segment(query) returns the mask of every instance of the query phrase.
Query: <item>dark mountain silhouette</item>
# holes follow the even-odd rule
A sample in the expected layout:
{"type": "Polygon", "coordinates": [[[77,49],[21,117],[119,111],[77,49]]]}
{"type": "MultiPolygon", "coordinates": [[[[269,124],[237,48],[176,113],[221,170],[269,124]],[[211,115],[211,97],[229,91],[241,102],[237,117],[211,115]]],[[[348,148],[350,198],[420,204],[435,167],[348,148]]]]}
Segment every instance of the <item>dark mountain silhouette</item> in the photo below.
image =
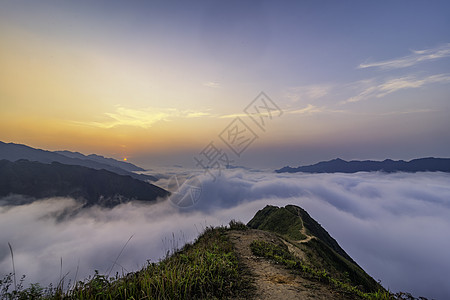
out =
{"type": "Polygon", "coordinates": [[[155,201],[159,197],[166,197],[169,193],[165,190],[149,183],[138,180],[129,176],[120,175],[106,170],[97,170],[81,166],[60,164],[59,162],[53,162],[49,164],[24,160],[20,160],[13,162],[6,160],[0,160],[0,197],[12,195],[22,195],[38,199],[50,197],[65,196],[71,197],[85,201],[87,205],[100,205],[110,207],[120,203],[135,200],[155,201]]]}
{"type": "Polygon", "coordinates": [[[148,181],[156,181],[159,179],[151,175],[137,174],[130,171],[131,167],[127,165],[128,170],[121,168],[122,164],[118,164],[119,162],[112,159],[104,158],[95,155],[91,157],[67,151],[62,153],[61,151],[55,152],[40,149],[36,149],[22,144],[8,143],[0,142],[0,159],[5,159],[13,162],[20,159],[24,159],[44,163],[58,162],[63,164],[72,165],[77,165],[99,170],[103,169],[122,175],[127,175],[139,180],[148,181]]]}
{"type": "Polygon", "coordinates": [[[145,171],[144,169],[137,166],[131,163],[123,161],[119,161],[112,158],[107,158],[103,156],[94,154],[85,155],[81,153],[64,150],[65,151],[54,151],[54,153],[61,154],[63,155],[71,158],[86,159],[109,165],[115,167],[117,167],[130,172],[139,171],[145,171]]]}
{"type": "Polygon", "coordinates": [[[393,172],[420,172],[427,171],[434,172],[438,171],[443,172],[450,172],[450,158],[436,158],[431,157],[427,158],[423,158],[406,161],[400,160],[396,161],[389,159],[382,161],[373,161],[369,160],[363,161],[346,161],[338,158],[328,161],[321,162],[311,165],[296,167],[291,167],[287,166],[277,170],[274,172],[281,173],[294,173],[298,172],[313,173],[334,173],[338,172],[343,173],[354,173],[363,171],[368,172],[372,171],[393,172]]]}

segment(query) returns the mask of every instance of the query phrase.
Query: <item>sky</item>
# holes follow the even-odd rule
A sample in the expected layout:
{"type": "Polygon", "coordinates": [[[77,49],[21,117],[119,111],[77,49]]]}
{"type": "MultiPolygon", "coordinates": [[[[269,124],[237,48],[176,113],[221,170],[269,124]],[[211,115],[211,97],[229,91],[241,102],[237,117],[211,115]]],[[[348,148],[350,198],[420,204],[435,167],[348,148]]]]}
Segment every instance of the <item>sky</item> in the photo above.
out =
{"type": "Polygon", "coordinates": [[[86,279],[97,270],[102,274],[127,273],[141,269],[148,260],[156,262],[167,253],[195,239],[207,226],[226,225],[232,218],[246,223],[267,204],[281,206],[292,204],[301,206],[335,238],[343,249],[371,276],[393,292],[401,291],[438,300],[449,299],[448,271],[450,266],[448,233],[450,229],[450,173],[397,173],[387,174],[378,172],[350,174],[278,174],[271,172],[250,172],[243,170],[226,170],[215,180],[207,175],[198,175],[202,190],[194,206],[183,209],[172,204],[174,200],[147,205],[132,202],[109,209],[94,206],[80,211],[72,217],[61,217],[68,212],[80,207],[80,203],[70,199],[49,199],[21,205],[8,205],[12,199],[0,198],[0,232],[0,278],[12,270],[10,250],[6,241],[12,245],[17,276],[26,275],[26,283],[37,282],[45,285],[51,282],[57,284],[61,274],[66,275],[65,283],[86,279]]]}
{"type": "MultiPolygon", "coordinates": [[[[450,157],[450,1],[140,1],[100,0],[96,1],[0,0],[0,140],[50,150],[67,150],[99,154],[131,162],[167,176],[168,166],[200,167],[198,160],[218,149],[234,165],[273,170],[287,165],[296,166],[340,157],[344,159],[411,159],[421,157],[450,157]]],[[[61,257],[71,280],[79,267],[79,278],[93,274],[95,268],[106,273],[128,239],[133,236],[118,262],[127,270],[136,270],[148,259],[157,260],[177,243],[193,240],[204,226],[228,223],[232,217],[246,222],[266,204],[280,205],[297,204],[306,209],[369,274],[389,288],[440,299],[449,298],[450,292],[446,280],[450,266],[448,257],[449,240],[441,238],[449,232],[449,177],[443,173],[391,174],[366,173],[317,175],[297,174],[280,174],[236,170],[227,172],[213,184],[210,178],[203,178],[203,201],[192,211],[178,210],[167,201],[145,208],[137,204],[126,204],[110,210],[91,208],[70,219],[60,221],[58,214],[79,205],[71,199],[56,199],[9,207],[7,199],[0,199],[0,229],[0,240],[11,242],[18,272],[43,283],[58,280],[61,257]]],[[[10,270],[9,248],[4,242],[0,247],[0,270],[10,270]]],[[[163,178],[157,183],[165,188],[163,178]]]]}
{"type": "Polygon", "coordinates": [[[446,1],[245,1],[199,1],[195,2],[157,1],[14,1],[0,0],[0,140],[51,150],[72,150],[87,154],[94,153],[130,161],[148,168],[157,165],[195,165],[194,157],[212,143],[238,165],[273,168],[306,164],[338,157],[345,159],[409,159],[428,156],[449,157],[450,141],[449,97],[450,92],[450,4],[446,1]],[[240,149],[236,149],[236,139],[230,140],[230,129],[245,130],[252,138],[241,138],[240,149]],[[265,92],[265,102],[261,102],[260,92],[265,92]]]}

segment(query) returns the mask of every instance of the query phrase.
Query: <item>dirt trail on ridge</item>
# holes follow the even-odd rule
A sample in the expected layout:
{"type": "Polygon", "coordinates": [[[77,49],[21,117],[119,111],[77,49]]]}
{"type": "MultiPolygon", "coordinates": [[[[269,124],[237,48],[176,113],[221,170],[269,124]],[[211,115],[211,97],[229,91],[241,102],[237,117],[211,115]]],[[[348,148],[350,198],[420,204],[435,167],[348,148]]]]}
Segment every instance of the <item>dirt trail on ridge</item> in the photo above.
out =
{"type": "MultiPolygon", "coordinates": [[[[277,244],[282,243],[288,245],[289,249],[296,248],[295,255],[304,256],[301,250],[296,247],[289,242],[281,239],[274,234],[265,231],[257,230],[246,230],[244,231],[230,231],[228,235],[235,246],[238,255],[241,262],[243,262],[252,274],[256,288],[256,292],[255,299],[260,299],[264,300],[271,299],[342,299],[347,299],[341,294],[334,292],[331,287],[322,283],[306,279],[292,273],[282,266],[274,263],[267,259],[254,256],[251,251],[250,245],[255,239],[277,244]]],[[[305,242],[310,240],[315,237],[304,235],[308,238],[300,242],[305,242]]]]}
{"type": "Polygon", "coordinates": [[[302,224],[302,229],[300,230],[301,234],[302,234],[307,237],[306,238],[306,239],[296,241],[296,242],[301,243],[306,243],[310,241],[311,240],[317,238],[314,236],[308,235],[307,232],[306,227],[304,225],[302,218],[299,218],[302,224]]]}

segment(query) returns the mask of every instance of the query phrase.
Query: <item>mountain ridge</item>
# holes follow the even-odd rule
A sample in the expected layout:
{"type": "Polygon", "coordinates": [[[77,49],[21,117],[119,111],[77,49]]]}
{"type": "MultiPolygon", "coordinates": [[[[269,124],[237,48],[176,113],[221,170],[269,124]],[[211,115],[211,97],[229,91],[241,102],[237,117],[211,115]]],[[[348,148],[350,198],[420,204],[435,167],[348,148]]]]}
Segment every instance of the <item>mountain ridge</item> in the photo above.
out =
{"type": "Polygon", "coordinates": [[[295,173],[299,172],[310,173],[345,173],[368,172],[380,171],[388,173],[397,172],[450,172],[450,158],[441,158],[427,157],[423,158],[413,159],[409,161],[386,159],[382,161],[365,160],[363,161],[357,160],[347,161],[337,158],[332,160],[319,162],[315,164],[296,167],[287,166],[274,171],[277,173],[295,173]]]}
{"type": "MultiPolygon", "coordinates": [[[[102,159],[97,155],[94,160],[80,153],[80,157],[77,152],[63,151],[57,151],[55,152],[31,147],[26,145],[13,143],[0,142],[0,159],[5,159],[13,162],[22,159],[26,159],[30,161],[35,161],[48,164],[53,162],[57,162],[68,165],[77,165],[99,170],[103,169],[122,175],[127,175],[143,181],[156,181],[159,179],[151,175],[139,174],[121,168],[119,164],[114,163],[113,165],[105,163],[110,161],[107,157],[102,159]],[[68,155],[72,155],[74,157],[66,156],[68,155]],[[61,153],[67,153],[65,155],[61,153]]],[[[142,168],[132,165],[140,170],[142,168]]],[[[119,161],[113,160],[119,163],[119,161]]]]}
{"type": "Polygon", "coordinates": [[[58,151],[53,151],[53,153],[56,153],[61,154],[65,156],[73,158],[86,159],[118,167],[122,169],[130,172],[139,171],[145,171],[144,169],[133,164],[129,162],[121,161],[112,158],[108,158],[101,155],[93,154],[85,155],[79,152],[75,152],[66,150],[60,150],[58,151]]]}
{"type": "Polygon", "coordinates": [[[295,205],[288,205],[281,207],[268,205],[257,212],[253,218],[248,222],[247,226],[253,229],[258,229],[273,232],[288,240],[292,245],[291,249],[302,253],[302,263],[307,266],[317,270],[325,270],[338,280],[350,280],[353,286],[362,286],[362,292],[375,292],[382,288],[376,281],[372,278],[342,249],[336,240],[329,235],[327,231],[304,210],[300,207],[295,205]],[[297,232],[301,233],[300,237],[297,232]]]}
{"type": "MultiPolygon", "coordinates": [[[[149,262],[140,270],[126,274],[112,276],[99,274],[97,270],[95,275],[84,280],[77,282],[67,290],[55,289],[44,295],[37,285],[11,293],[6,289],[0,289],[0,296],[17,295],[35,299],[197,299],[252,299],[265,300],[274,299],[373,300],[420,300],[407,293],[398,292],[394,294],[384,288],[355,263],[348,260],[334,251],[330,242],[326,236],[334,240],[308,213],[299,206],[291,205],[280,207],[268,205],[257,212],[247,225],[231,219],[228,226],[208,227],[192,242],[168,252],[165,258],[157,262],[149,262]],[[300,241],[294,230],[300,230],[304,237],[300,241]],[[281,230],[283,226],[287,226],[288,230],[281,230]],[[280,222],[284,225],[278,226],[280,222]]],[[[11,286],[12,280],[10,275],[3,281],[11,286]]]]}
{"type": "Polygon", "coordinates": [[[162,198],[168,196],[169,192],[161,188],[147,182],[142,181],[126,175],[120,175],[104,169],[98,170],[76,165],[67,165],[56,162],[49,164],[42,163],[23,159],[12,162],[4,159],[0,161],[0,197],[15,195],[20,195],[39,199],[53,197],[70,197],[84,201],[86,205],[99,205],[109,207],[125,202],[133,200],[156,201],[158,197],[162,198]]]}

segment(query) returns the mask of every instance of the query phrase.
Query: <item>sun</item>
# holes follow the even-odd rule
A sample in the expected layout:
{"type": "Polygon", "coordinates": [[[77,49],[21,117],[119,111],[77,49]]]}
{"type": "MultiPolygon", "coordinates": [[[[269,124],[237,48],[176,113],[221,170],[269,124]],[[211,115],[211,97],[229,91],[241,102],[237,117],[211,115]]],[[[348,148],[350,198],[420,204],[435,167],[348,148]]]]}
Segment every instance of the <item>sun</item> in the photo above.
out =
{"type": "Polygon", "coordinates": [[[127,158],[125,157],[124,156],[123,161],[127,161],[127,158]]]}

